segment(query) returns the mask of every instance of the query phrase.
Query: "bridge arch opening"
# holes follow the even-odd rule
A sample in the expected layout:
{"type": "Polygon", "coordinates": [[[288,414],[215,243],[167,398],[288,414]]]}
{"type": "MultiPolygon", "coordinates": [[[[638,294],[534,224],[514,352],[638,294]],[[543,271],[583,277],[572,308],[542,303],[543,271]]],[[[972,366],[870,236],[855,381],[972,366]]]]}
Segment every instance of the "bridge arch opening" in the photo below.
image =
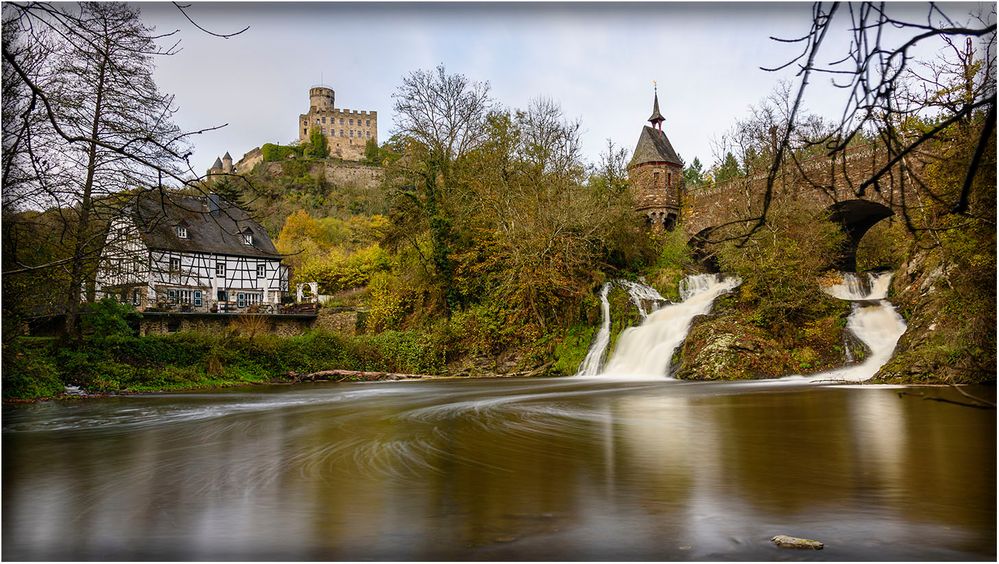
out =
{"type": "Polygon", "coordinates": [[[704,267],[710,272],[715,273],[720,272],[720,268],[715,253],[708,248],[708,240],[715,227],[708,227],[699,231],[688,240],[688,246],[691,250],[692,258],[704,267]]]}
{"type": "Polygon", "coordinates": [[[877,223],[895,214],[890,208],[882,204],[866,200],[854,199],[841,201],[829,206],[826,210],[829,220],[840,225],[847,237],[846,245],[840,256],[832,266],[839,270],[853,272],[857,267],[857,251],[861,240],[868,231],[877,223]]]}

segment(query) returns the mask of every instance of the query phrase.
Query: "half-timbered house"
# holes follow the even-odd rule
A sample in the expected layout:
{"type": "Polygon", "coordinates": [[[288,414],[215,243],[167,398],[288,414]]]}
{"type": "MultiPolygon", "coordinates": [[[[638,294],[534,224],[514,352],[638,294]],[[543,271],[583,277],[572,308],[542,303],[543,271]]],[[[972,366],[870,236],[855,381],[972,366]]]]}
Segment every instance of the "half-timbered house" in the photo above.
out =
{"type": "Polygon", "coordinates": [[[113,296],[142,310],[156,309],[185,311],[220,312],[255,310],[274,310],[288,290],[289,270],[264,229],[243,210],[214,195],[204,197],[171,195],[167,198],[155,191],[137,196],[128,215],[112,223],[96,277],[96,288],[99,296],[113,296]]]}

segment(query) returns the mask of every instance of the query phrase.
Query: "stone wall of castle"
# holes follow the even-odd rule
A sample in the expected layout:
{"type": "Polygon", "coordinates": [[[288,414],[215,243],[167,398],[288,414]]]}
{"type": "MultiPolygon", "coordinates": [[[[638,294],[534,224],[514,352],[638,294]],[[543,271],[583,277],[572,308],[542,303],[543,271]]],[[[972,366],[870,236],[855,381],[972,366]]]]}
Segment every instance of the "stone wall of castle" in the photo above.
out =
{"type": "MultiPolygon", "coordinates": [[[[324,163],[314,163],[309,170],[310,175],[316,176],[321,174],[325,180],[338,187],[345,187],[350,186],[369,189],[374,189],[380,186],[384,177],[384,169],[358,163],[328,160],[324,163]]],[[[282,162],[271,162],[266,165],[267,174],[273,177],[280,176],[283,172],[282,162]]]]}
{"type": "Polygon", "coordinates": [[[245,174],[249,172],[259,163],[263,161],[263,154],[259,146],[248,152],[236,163],[235,168],[236,172],[240,174],[245,174]]]}
{"type": "Polygon", "coordinates": [[[318,127],[326,137],[330,156],[348,160],[363,160],[366,142],[371,139],[377,144],[377,111],[360,111],[345,109],[326,109],[319,107],[311,107],[309,113],[300,115],[299,122],[299,142],[307,142],[313,128],[318,127]]]}
{"type": "Polygon", "coordinates": [[[343,162],[327,161],[325,168],[325,176],[326,180],[337,186],[355,186],[363,188],[372,189],[379,187],[384,177],[384,169],[350,162],[343,162]]]}

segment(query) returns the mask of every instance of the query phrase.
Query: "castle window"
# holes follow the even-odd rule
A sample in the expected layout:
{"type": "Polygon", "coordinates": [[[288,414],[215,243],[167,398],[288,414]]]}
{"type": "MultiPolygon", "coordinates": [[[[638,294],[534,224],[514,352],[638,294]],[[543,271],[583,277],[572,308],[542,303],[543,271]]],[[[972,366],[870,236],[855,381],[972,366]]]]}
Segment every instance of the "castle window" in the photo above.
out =
{"type": "Polygon", "coordinates": [[[665,187],[669,188],[672,187],[672,172],[669,172],[667,176],[667,186],[665,187]]]}
{"type": "Polygon", "coordinates": [[[344,118],[340,118],[339,123],[341,125],[345,124],[344,123],[344,118]]]}
{"type": "Polygon", "coordinates": [[[344,132],[345,131],[341,129],[340,132],[340,136],[343,137],[345,136],[344,132]]]}
{"type": "Polygon", "coordinates": [[[317,125],[320,124],[320,119],[318,116],[316,119],[315,117],[315,122],[317,125]]]}
{"type": "Polygon", "coordinates": [[[307,135],[308,131],[308,129],[307,128],[303,128],[303,135],[307,135]]]}
{"type": "Polygon", "coordinates": [[[372,125],[370,123],[370,119],[369,119],[365,121],[365,125],[368,126],[372,125]]]}
{"type": "Polygon", "coordinates": [[[370,138],[370,131],[366,131],[365,133],[365,137],[368,138],[370,138]]]}
{"type": "Polygon", "coordinates": [[[659,187],[661,174],[661,173],[657,171],[653,173],[653,188],[655,188],[659,187]]]}
{"type": "Polygon", "coordinates": [[[354,121],[353,119],[349,119],[349,125],[354,125],[354,121]]]}
{"type": "Polygon", "coordinates": [[[350,130],[350,137],[353,138],[354,136],[354,131],[352,130],[350,130]]]}

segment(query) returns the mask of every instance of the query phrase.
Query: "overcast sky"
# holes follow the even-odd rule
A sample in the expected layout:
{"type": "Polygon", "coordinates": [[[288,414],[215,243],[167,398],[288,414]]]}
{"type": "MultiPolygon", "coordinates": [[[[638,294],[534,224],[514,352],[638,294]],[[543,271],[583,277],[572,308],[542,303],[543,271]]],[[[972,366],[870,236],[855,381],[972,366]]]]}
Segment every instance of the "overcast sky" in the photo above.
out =
{"type": "MultiPolygon", "coordinates": [[[[544,96],[559,101],[568,117],[581,119],[585,159],[596,162],[608,138],[632,151],[652,107],[652,80],[658,81],[664,128],[677,151],[689,163],[696,156],[707,165],[714,161],[711,144],[776,87],[777,80],[793,78],[793,70],[775,73],[760,70],[760,66],[776,66],[794,57],[798,48],[768,39],[805,35],[811,23],[811,3],[743,4],[565,4],[195,3],[188,12],[201,25],[220,34],[250,26],[249,31],[230,39],[218,39],[196,30],[172,4],[143,3],[143,19],[163,32],[179,29],[183,50],[176,56],[158,59],[156,77],[161,90],[177,95],[177,124],[188,131],[225,123],[224,129],[195,137],[192,165],[203,173],[217,156],[229,151],[237,162],[244,153],[267,142],[287,143],[297,138],[297,117],[308,110],[308,87],[323,82],[336,90],[336,107],[378,111],[380,143],[393,132],[392,95],[406,73],[443,63],[448,71],[489,83],[494,100],[510,108],[525,108],[533,98],[544,96]]],[[[809,111],[835,117],[843,101],[823,77],[807,100],[809,111]]],[[[892,9],[916,19],[925,18],[927,4],[895,4],[892,9]]],[[[838,31],[828,39],[844,55],[848,37],[838,31]]],[[[965,16],[975,5],[950,4],[947,12],[965,16]]]]}

